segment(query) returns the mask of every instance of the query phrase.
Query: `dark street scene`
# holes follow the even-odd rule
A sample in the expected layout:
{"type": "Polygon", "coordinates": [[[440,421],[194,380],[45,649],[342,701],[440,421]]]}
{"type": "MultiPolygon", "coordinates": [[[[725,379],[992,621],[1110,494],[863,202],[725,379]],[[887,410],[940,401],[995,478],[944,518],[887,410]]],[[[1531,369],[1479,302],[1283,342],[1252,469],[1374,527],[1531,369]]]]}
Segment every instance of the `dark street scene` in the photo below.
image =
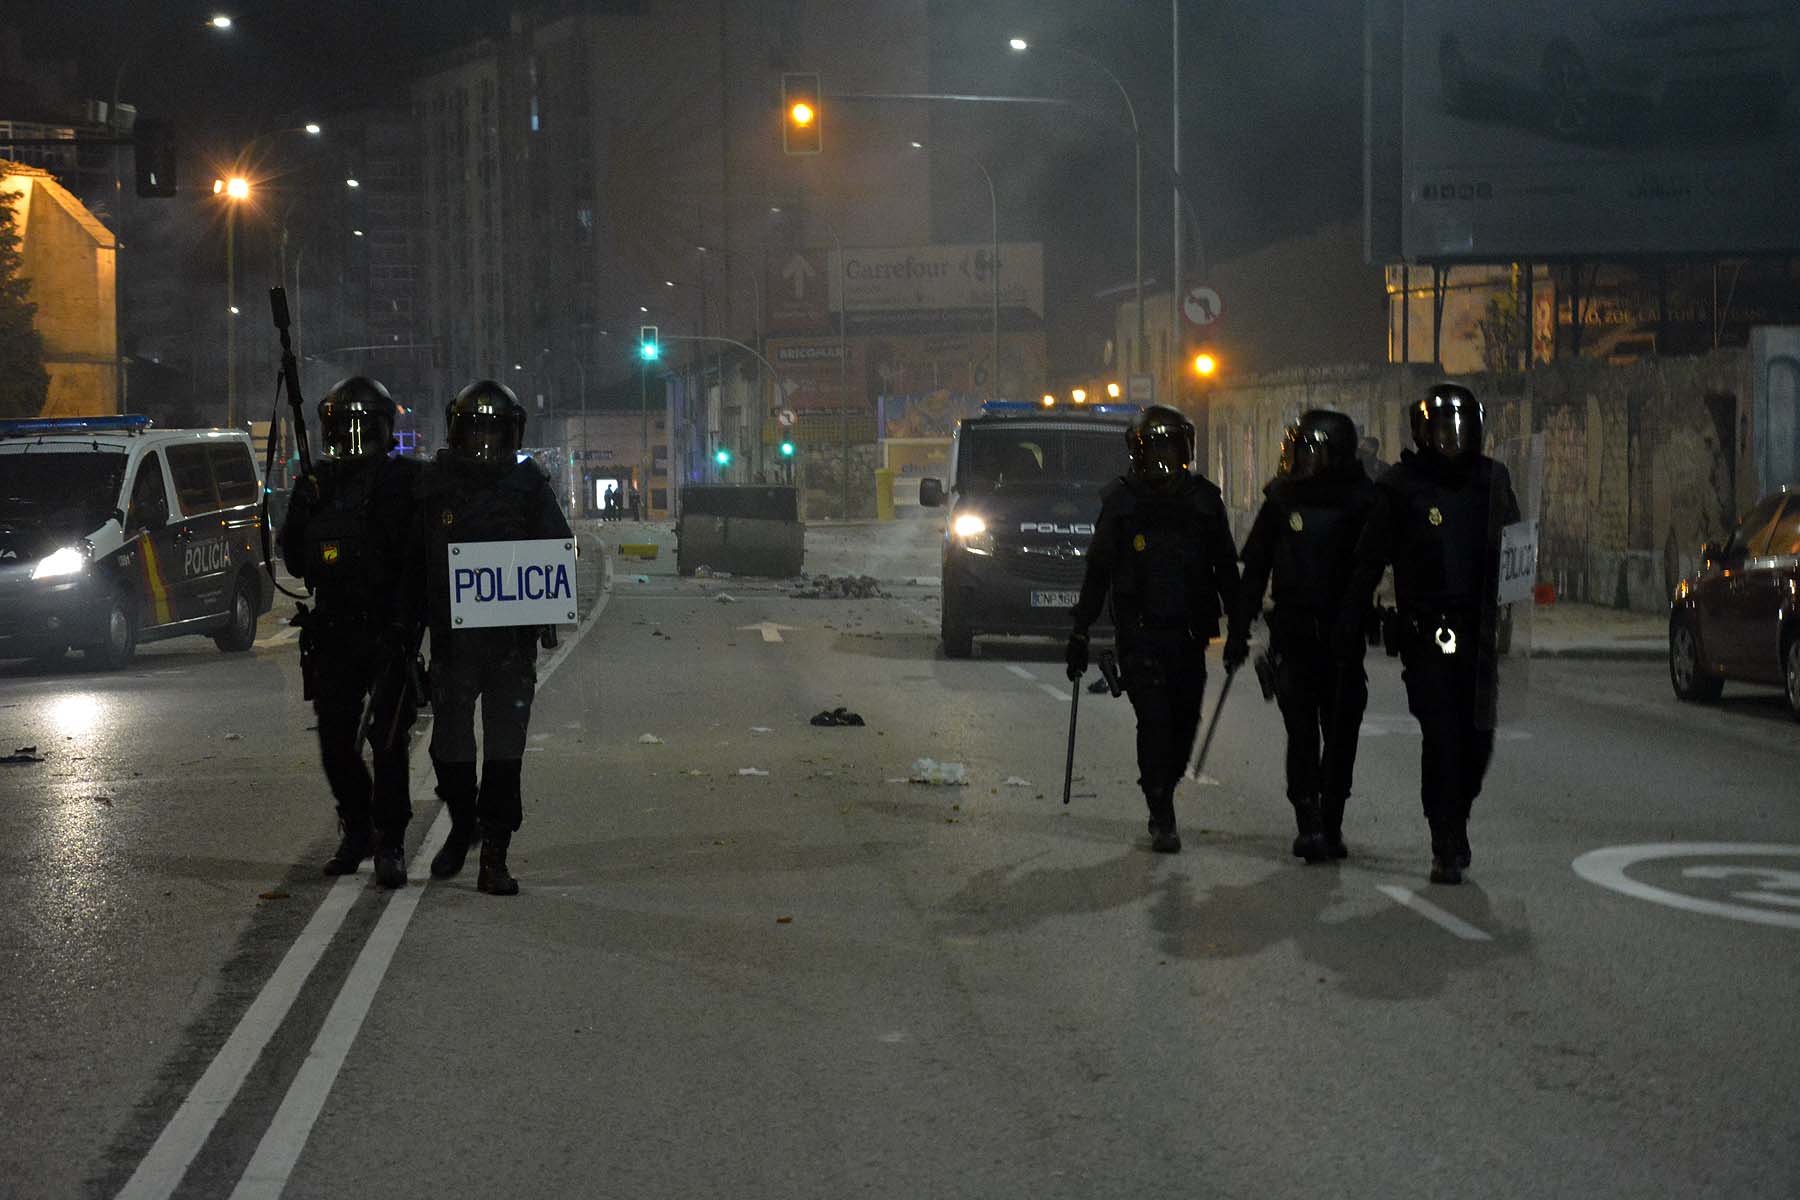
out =
{"type": "Polygon", "coordinates": [[[218,0],[10,0],[0,11],[0,1022],[0,1197],[148,1200],[392,1197],[1447,1197],[1794,1198],[1800,1187],[1800,390],[1800,6],[1716,0],[218,0]]]}

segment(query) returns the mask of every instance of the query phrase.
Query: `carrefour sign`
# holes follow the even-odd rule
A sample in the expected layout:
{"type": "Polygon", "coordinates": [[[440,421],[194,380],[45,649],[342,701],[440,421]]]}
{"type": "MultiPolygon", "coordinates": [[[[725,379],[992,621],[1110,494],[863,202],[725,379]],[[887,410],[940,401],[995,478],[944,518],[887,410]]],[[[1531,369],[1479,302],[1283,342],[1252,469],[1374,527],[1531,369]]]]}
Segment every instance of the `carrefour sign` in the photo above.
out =
{"type": "Polygon", "coordinates": [[[455,628],[534,626],[575,623],[577,616],[575,581],[576,554],[573,539],[459,543],[448,546],[448,582],[451,624],[455,628]]]}
{"type": "Polygon", "coordinates": [[[849,248],[830,256],[830,308],[834,311],[847,302],[850,313],[988,310],[994,303],[997,271],[1000,308],[1020,309],[1041,317],[1044,310],[1042,247],[1040,243],[1001,243],[997,261],[991,243],[909,246],[882,248],[849,248]]]}

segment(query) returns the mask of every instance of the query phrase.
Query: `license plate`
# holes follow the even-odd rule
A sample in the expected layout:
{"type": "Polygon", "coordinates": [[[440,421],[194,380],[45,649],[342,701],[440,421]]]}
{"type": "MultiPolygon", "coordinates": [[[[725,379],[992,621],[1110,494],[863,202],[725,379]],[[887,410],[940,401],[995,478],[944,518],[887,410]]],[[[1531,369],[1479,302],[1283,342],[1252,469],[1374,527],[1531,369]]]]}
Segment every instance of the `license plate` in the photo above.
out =
{"type": "Polygon", "coordinates": [[[1030,597],[1030,606],[1034,608],[1072,608],[1077,602],[1079,593],[1075,591],[1032,591],[1030,597]]]}

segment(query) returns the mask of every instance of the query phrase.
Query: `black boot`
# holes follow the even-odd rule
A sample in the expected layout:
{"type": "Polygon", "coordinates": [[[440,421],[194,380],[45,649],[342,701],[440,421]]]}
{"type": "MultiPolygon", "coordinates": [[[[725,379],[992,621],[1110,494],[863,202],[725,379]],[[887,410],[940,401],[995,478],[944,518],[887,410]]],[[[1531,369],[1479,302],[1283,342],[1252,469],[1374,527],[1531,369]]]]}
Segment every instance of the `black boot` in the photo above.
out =
{"type": "Polygon", "coordinates": [[[404,830],[397,831],[384,831],[378,835],[374,856],[374,871],[377,882],[382,887],[390,889],[406,887],[408,879],[404,855],[404,830]]]}
{"type": "Polygon", "coordinates": [[[1149,812],[1148,829],[1151,839],[1151,849],[1158,853],[1175,854],[1181,851],[1181,842],[1176,825],[1171,790],[1145,794],[1149,812]]]}
{"type": "Polygon", "coordinates": [[[1297,835],[1292,845],[1292,854],[1311,864],[1327,861],[1329,851],[1322,833],[1319,801],[1312,797],[1291,800],[1295,813],[1297,835]]]}
{"type": "Polygon", "coordinates": [[[1330,858],[1341,860],[1347,858],[1347,848],[1343,840],[1341,826],[1346,803],[1346,797],[1329,798],[1321,797],[1320,804],[1321,830],[1330,858]]]}
{"type": "Polygon", "coordinates": [[[1461,870],[1456,857],[1454,833],[1435,825],[1432,830],[1432,860],[1429,879],[1432,884],[1457,885],[1462,882],[1461,870]]]}
{"type": "Polygon", "coordinates": [[[323,867],[324,875],[338,876],[356,873],[362,861],[374,853],[374,837],[372,829],[366,821],[340,821],[342,836],[336,851],[323,867]]]}
{"type": "Polygon", "coordinates": [[[463,868],[470,845],[480,840],[480,830],[475,815],[477,794],[476,769],[473,763],[445,763],[435,762],[438,779],[437,791],[451,814],[451,827],[444,844],[429,865],[433,878],[449,878],[459,873],[463,868]]]}
{"type": "Polygon", "coordinates": [[[477,885],[479,892],[504,896],[516,895],[519,891],[518,882],[509,873],[506,860],[512,831],[500,827],[489,826],[484,828],[477,885]]]}

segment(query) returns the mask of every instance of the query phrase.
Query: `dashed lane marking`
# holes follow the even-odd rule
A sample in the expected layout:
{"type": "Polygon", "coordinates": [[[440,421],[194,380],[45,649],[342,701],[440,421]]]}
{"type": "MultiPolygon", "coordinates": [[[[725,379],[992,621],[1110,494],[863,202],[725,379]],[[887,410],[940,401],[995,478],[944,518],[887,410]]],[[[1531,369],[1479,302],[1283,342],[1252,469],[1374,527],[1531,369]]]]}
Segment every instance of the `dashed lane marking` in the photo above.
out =
{"type": "Polygon", "coordinates": [[[1030,671],[1015,664],[1005,667],[1009,672],[1022,679],[1030,681],[1036,679],[1036,676],[1030,671]]]}
{"type": "Polygon", "coordinates": [[[1493,940],[1489,934],[1422,898],[1409,889],[1393,885],[1376,885],[1376,889],[1396,902],[1414,911],[1459,938],[1467,941],[1484,942],[1493,940]]]}

